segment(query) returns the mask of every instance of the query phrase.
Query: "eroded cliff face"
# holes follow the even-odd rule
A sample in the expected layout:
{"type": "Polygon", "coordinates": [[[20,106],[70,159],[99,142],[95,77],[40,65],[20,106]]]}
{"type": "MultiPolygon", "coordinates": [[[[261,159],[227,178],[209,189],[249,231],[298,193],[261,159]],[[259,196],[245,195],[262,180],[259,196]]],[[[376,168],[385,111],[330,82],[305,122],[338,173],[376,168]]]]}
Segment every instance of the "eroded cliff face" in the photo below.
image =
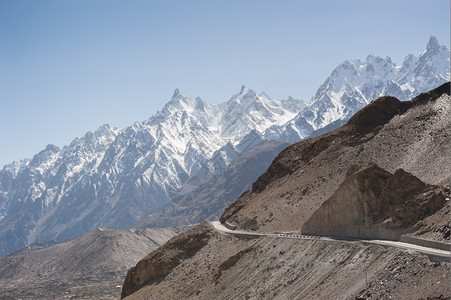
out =
{"type": "Polygon", "coordinates": [[[174,237],[165,244],[141,260],[133,267],[128,271],[122,288],[121,299],[135,292],[144,286],[162,279],[176,266],[184,259],[194,255],[207,244],[212,234],[212,227],[205,222],[191,230],[174,237]]]}
{"type": "Polygon", "coordinates": [[[363,166],[352,166],[348,171],[348,176],[333,195],[327,200],[322,205],[302,227],[302,233],[314,235],[354,238],[373,238],[398,240],[402,234],[416,229],[412,226],[443,207],[446,202],[446,192],[444,188],[426,184],[411,174],[400,168],[393,175],[374,164],[363,166]]]}

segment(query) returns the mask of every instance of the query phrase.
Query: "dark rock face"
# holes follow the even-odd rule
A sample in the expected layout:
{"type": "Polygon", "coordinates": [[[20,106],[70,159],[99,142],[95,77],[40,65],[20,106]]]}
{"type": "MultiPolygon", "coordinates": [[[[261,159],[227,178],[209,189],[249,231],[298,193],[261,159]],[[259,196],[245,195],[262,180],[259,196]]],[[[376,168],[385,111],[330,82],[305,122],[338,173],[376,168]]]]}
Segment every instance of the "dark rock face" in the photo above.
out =
{"type": "Polygon", "coordinates": [[[363,109],[356,113],[348,122],[349,125],[354,125],[359,132],[368,132],[372,130],[376,127],[382,125],[386,123],[392,118],[396,115],[404,113],[412,104],[409,102],[402,102],[397,99],[393,97],[388,96],[384,96],[379,98],[372,102],[363,109]]]}
{"type": "Polygon", "coordinates": [[[348,176],[333,195],[327,200],[322,205],[303,226],[302,232],[306,234],[332,236],[363,238],[399,239],[402,234],[412,230],[414,224],[439,210],[446,202],[444,189],[440,187],[426,184],[411,174],[401,169],[397,170],[393,175],[374,164],[360,168],[353,165],[347,172],[348,176]]]}
{"type": "Polygon", "coordinates": [[[428,102],[439,97],[439,96],[443,94],[447,94],[450,95],[450,88],[451,90],[450,82],[446,82],[438,87],[427,92],[422,93],[417,96],[410,101],[415,105],[423,104],[428,102]]]}
{"type": "Polygon", "coordinates": [[[144,286],[163,278],[184,259],[192,256],[207,244],[212,234],[212,228],[205,222],[191,230],[181,234],[172,239],[137,263],[137,265],[129,270],[123,285],[121,295],[122,299],[132,294],[144,286]]]}
{"type": "Polygon", "coordinates": [[[384,96],[374,100],[350,118],[347,124],[354,126],[359,132],[364,133],[368,132],[381,125],[386,123],[396,115],[400,115],[406,112],[410,108],[415,105],[420,105],[437,98],[444,94],[450,94],[450,82],[441,85],[435,89],[428,92],[422,93],[410,101],[399,101],[397,98],[389,96],[384,96]]]}

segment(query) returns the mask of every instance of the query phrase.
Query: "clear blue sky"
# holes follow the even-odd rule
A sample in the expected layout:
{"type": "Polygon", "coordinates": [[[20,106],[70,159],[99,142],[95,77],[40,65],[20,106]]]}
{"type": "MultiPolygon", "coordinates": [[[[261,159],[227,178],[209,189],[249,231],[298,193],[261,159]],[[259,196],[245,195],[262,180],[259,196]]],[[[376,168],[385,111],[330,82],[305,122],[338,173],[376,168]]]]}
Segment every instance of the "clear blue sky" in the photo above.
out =
{"type": "Polygon", "coordinates": [[[61,147],[88,131],[93,131],[105,123],[121,128],[149,118],[170,99],[175,88],[192,97],[199,96],[207,102],[216,103],[227,101],[243,84],[259,92],[265,90],[272,98],[281,99],[291,96],[309,101],[319,86],[339,63],[347,59],[365,59],[369,53],[384,57],[389,55],[395,63],[400,64],[408,53],[419,54],[425,47],[430,35],[435,35],[441,44],[450,45],[450,0],[444,0],[317,0],[301,1],[229,0],[225,1],[171,0],[152,1],[128,0],[38,0],[0,0],[0,167],[15,160],[31,157],[51,143],[61,147]]]}

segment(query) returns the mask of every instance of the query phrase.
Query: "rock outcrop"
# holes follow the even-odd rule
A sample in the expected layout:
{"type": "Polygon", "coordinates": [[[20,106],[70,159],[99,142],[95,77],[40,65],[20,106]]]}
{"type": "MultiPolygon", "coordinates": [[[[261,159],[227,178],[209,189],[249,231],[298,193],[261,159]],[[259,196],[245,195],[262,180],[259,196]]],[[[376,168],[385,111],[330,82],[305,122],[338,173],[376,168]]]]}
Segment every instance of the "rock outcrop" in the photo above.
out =
{"type": "Polygon", "coordinates": [[[349,120],[347,124],[354,126],[357,131],[362,133],[366,133],[374,129],[378,126],[382,125],[386,123],[396,115],[403,114],[409,108],[412,106],[411,102],[405,101],[401,101],[394,97],[388,96],[384,96],[375,100],[363,109],[358,112],[353,116],[349,120]]]}
{"type": "Polygon", "coordinates": [[[183,260],[193,255],[207,244],[212,232],[211,228],[206,221],[193,229],[183,233],[171,239],[165,244],[138,262],[136,266],[129,269],[122,288],[121,299],[135,292],[144,286],[150,284],[154,281],[164,278],[169,272],[183,260]]]}
{"type": "Polygon", "coordinates": [[[413,230],[412,225],[441,209],[445,203],[445,190],[440,187],[426,184],[411,174],[399,168],[393,175],[374,164],[370,164],[363,167],[353,166],[347,171],[348,176],[332,196],[327,200],[320,207],[302,227],[302,232],[306,234],[352,238],[374,238],[398,240],[402,234],[413,230]]]}

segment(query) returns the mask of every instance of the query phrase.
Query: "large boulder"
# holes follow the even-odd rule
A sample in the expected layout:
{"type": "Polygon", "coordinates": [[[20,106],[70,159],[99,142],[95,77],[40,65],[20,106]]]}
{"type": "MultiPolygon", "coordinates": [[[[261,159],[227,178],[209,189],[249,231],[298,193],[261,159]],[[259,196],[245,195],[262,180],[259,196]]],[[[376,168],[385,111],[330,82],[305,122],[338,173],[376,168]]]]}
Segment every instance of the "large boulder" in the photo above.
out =
{"type": "Polygon", "coordinates": [[[401,169],[392,174],[382,169],[375,164],[360,166],[351,166],[347,173],[347,177],[332,196],[327,200],[320,207],[302,227],[302,233],[306,234],[354,238],[377,238],[399,240],[401,235],[413,230],[416,223],[440,209],[445,203],[445,192],[443,188],[426,184],[411,174],[401,169]]]}

